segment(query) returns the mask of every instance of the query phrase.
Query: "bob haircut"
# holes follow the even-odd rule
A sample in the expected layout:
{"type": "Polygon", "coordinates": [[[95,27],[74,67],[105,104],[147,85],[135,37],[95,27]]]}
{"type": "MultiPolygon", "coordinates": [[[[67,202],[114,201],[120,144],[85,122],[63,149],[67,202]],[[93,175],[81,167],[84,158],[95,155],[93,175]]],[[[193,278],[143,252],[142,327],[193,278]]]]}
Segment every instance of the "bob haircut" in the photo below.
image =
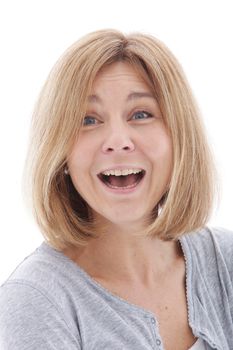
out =
{"type": "Polygon", "coordinates": [[[182,69],[176,58],[164,44],[151,35],[136,32],[126,35],[116,29],[103,29],[88,34],[69,47],[53,67],[43,87],[36,104],[32,119],[29,148],[25,166],[25,194],[39,227],[48,243],[60,250],[68,246],[86,245],[90,239],[97,238],[105,229],[92,219],[91,209],[74,187],[70,177],[66,172],[66,163],[73,145],[77,140],[87,107],[88,99],[95,78],[100,69],[114,62],[123,61],[130,63],[143,78],[150,88],[158,102],[166,127],[171,136],[173,149],[173,165],[171,179],[167,191],[156,205],[147,224],[147,229],[140,233],[152,237],[158,237],[164,240],[174,240],[183,234],[203,227],[210,217],[215,193],[215,169],[198,108],[182,69]]]}

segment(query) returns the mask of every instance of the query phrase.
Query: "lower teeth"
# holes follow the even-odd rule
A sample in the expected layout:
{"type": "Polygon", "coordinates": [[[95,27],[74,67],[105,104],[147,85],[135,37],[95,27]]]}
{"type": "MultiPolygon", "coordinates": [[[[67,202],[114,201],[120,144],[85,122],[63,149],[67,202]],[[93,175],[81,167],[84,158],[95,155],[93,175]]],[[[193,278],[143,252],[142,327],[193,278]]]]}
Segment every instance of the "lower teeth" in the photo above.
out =
{"type": "Polygon", "coordinates": [[[136,182],[134,184],[127,186],[122,187],[114,186],[108,183],[105,183],[107,186],[113,189],[127,189],[135,187],[140,181],[136,182]]]}

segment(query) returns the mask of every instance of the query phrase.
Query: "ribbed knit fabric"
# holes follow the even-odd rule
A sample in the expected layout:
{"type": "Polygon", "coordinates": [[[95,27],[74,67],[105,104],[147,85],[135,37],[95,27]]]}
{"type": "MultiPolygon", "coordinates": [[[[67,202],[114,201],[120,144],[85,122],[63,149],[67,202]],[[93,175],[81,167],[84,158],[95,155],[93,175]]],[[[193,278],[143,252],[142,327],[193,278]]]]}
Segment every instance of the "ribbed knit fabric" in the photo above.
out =
{"type": "MultiPolygon", "coordinates": [[[[118,297],[100,285],[76,264],[60,252],[52,248],[44,242],[41,246],[21,263],[5,283],[0,287],[0,350],[76,350],[80,349],[87,350],[135,350],[164,349],[157,319],[153,313],[118,297]]],[[[194,232],[184,235],[180,240],[186,262],[186,286],[189,317],[189,324],[195,336],[202,339],[206,349],[233,350],[233,233],[223,229],[213,229],[205,228],[198,232],[194,232]]]]}

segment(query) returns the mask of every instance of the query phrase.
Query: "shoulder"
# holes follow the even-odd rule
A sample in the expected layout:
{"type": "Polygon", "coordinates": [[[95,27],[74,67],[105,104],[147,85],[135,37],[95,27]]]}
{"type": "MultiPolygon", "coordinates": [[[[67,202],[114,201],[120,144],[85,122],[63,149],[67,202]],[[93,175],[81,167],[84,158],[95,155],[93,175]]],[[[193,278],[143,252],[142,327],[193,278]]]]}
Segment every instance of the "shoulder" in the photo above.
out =
{"type": "Polygon", "coordinates": [[[62,277],[62,271],[59,267],[59,264],[63,265],[59,258],[54,257],[46,253],[44,249],[39,248],[29,256],[19,265],[8,279],[0,288],[0,345],[1,349],[26,349],[30,348],[43,349],[48,349],[56,343],[56,349],[62,349],[66,348],[75,349],[79,349],[79,333],[74,321],[70,315],[72,315],[72,307],[69,303],[63,283],[65,286],[65,277],[62,277]]]}
{"type": "Polygon", "coordinates": [[[55,348],[61,350],[68,347],[70,349],[80,349],[79,339],[76,331],[75,333],[65,316],[55,303],[48,299],[48,297],[40,291],[28,284],[22,282],[10,281],[0,288],[0,346],[2,350],[32,349],[36,349],[40,350],[44,349],[51,350],[55,348]]]}
{"type": "Polygon", "coordinates": [[[232,252],[233,246],[233,231],[229,230],[225,228],[217,227],[213,228],[208,228],[210,234],[212,238],[215,242],[217,247],[223,252],[228,253],[232,252]]]}
{"type": "Polygon", "coordinates": [[[216,254],[217,253],[222,254],[228,256],[231,251],[232,253],[233,245],[233,231],[224,228],[218,227],[210,227],[208,226],[198,231],[192,232],[186,235],[187,240],[192,247],[198,247],[198,249],[204,250],[211,251],[216,254]]]}
{"type": "Polygon", "coordinates": [[[72,293],[74,281],[77,285],[82,280],[77,270],[75,265],[60,252],[49,246],[45,243],[41,244],[34,252],[27,257],[18,265],[14,271],[1,287],[0,289],[2,293],[6,290],[10,290],[14,291],[23,288],[28,291],[29,295],[33,291],[42,295],[59,308],[67,309],[67,305],[66,302],[69,297],[68,294],[72,293]]]}
{"type": "Polygon", "coordinates": [[[198,264],[203,270],[201,271],[209,271],[214,270],[223,272],[224,271],[228,274],[233,282],[233,266],[232,262],[233,248],[233,231],[224,228],[218,227],[205,227],[198,231],[189,233],[185,235],[183,240],[181,239],[185,246],[187,255],[190,257],[193,264],[198,264]]]}
{"type": "MultiPolygon", "coordinates": [[[[23,284],[40,291],[42,293],[53,299],[56,299],[58,293],[68,292],[68,287],[66,290],[65,286],[72,283],[74,279],[79,281],[79,276],[73,263],[60,252],[51,247],[46,243],[44,242],[31,254],[20,263],[2,286],[3,289],[7,285],[19,285],[23,284]],[[53,293],[55,289],[57,293],[53,293]]],[[[59,295],[60,300],[61,295],[59,295]]]]}
{"type": "Polygon", "coordinates": [[[213,247],[213,246],[219,250],[224,251],[230,251],[233,247],[233,231],[231,231],[227,229],[219,227],[213,227],[207,226],[197,231],[193,231],[188,233],[183,236],[188,245],[193,246],[198,246],[198,247],[203,249],[209,247],[213,247]]]}
{"type": "Polygon", "coordinates": [[[219,227],[215,227],[217,228],[211,228],[209,229],[211,237],[212,238],[215,251],[215,255],[218,259],[219,263],[221,260],[226,266],[230,274],[233,283],[233,262],[232,258],[233,254],[233,232],[227,229],[219,227]]]}

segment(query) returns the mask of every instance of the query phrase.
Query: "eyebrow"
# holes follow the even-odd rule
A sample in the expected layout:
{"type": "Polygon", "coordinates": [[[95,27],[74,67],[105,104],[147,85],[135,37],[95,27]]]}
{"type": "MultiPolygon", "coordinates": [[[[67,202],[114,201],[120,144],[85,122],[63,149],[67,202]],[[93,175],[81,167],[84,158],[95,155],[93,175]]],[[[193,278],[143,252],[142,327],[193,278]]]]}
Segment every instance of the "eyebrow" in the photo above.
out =
{"type": "MultiPolygon", "coordinates": [[[[155,100],[155,98],[151,93],[147,92],[140,92],[132,91],[128,96],[126,100],[126,102],[129,102],[138,99],[147,97],[148,98],[153,98],[151,99],[155,100]]],[[[91,95],[89,96],[88,97],[88,101],[94,103],[92,102],[101,104],[102,102],[101,98],[97,95],[91,95]]]]}

